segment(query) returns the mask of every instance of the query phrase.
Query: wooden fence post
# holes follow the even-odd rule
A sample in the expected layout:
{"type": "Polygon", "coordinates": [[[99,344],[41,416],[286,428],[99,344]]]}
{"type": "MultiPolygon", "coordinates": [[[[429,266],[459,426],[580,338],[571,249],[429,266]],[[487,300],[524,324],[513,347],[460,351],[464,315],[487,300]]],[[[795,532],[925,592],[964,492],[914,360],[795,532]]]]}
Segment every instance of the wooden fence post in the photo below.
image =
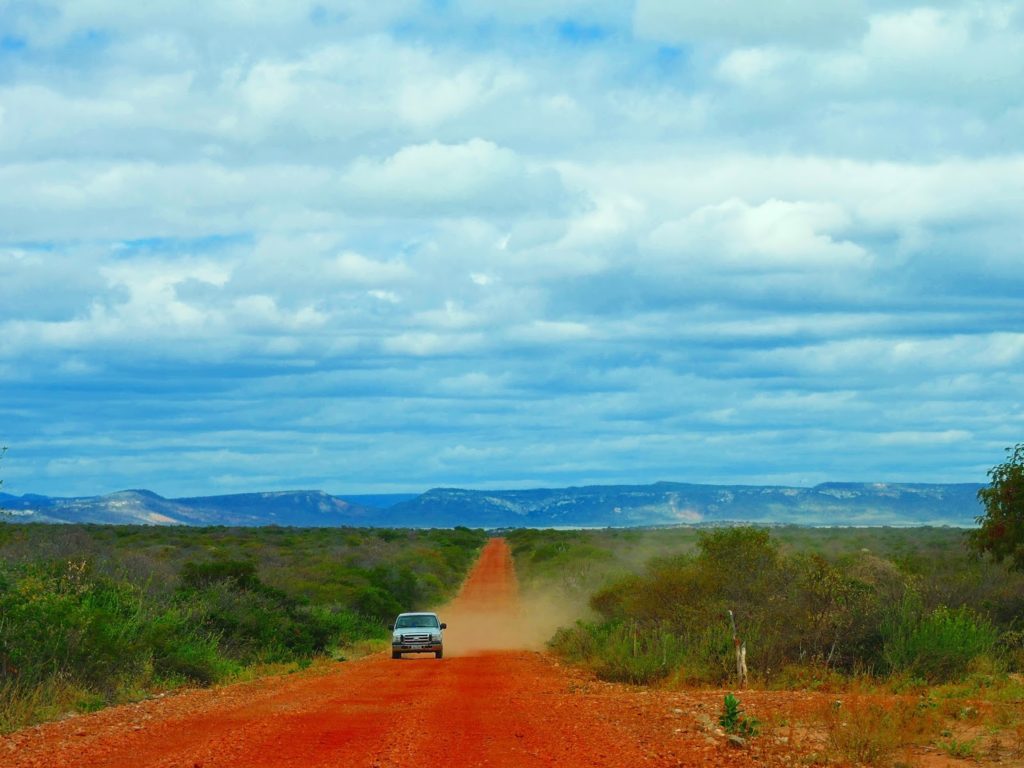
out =
{"type": "Polygon", "coordinates": [[[736,663],[736,669],[739,688],[745,688],[748,681],[748,673],[746,661],[746,645],[738,635],[733,610],[728,610],[732,631],[736,663]]]}

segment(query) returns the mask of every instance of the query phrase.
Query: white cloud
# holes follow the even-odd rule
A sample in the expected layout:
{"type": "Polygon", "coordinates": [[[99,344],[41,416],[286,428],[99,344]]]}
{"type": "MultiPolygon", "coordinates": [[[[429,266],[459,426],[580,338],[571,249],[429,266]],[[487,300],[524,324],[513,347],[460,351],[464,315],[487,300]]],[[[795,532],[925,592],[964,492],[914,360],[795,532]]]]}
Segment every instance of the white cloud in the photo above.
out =
{"type": "Polygon", "coordinates": [[[897,431],[880,434],[877,438],[877,442],[883,446],[925,447],[939,445],[945,445],[968,442],[972,440],[974,436],[969,432],[964,430],[944,430],[940,431],[897,431]]]}
{"type": "Polygon", "coordinates": [[[530,209],[556,209],[562,205],[564,193],[557,173],[551,168],[533,167],[512,151],[481,139],[473,139],[463,144],[451,145],[432,142],[428,144],[405,147],[382,161],[362,159],[354,163],[341,180],[351,206],[380,207],[384,206],[411,214],[446,213],[459,216],[481,211],[499,215],[530,209]]]}
{"type": "Polygon", "coordinates": [[[510,68],[478,64],[462,68],[450,74],[443,71],[418,71],[401,86],[397,98],[397,113],[404,121],[419,128],[435,126],[470,111],[476,111],[494,101],[526,88],[528,83],[524,75],[510,68]]]}
{"type": "Polygon", "coordinates": [[[863,41],[862,54],[872,71],[867,86],[880,88],[883,93],[896,91],[920,100],[978,100],[990,109],[993,103],[1005,105],[1006,98],[1014,93],[1019,100],[1024,94],[1024,29],[1013,23],[1009,5],[999,3],[969,4],[951,9],[921,7],[877,16],[872,19],[870,30],[863,41]]]}
{"type": "MultiPolygon", "coordinates": [[[[293,312],[282,311],[274,297],[262,295],[249,295],[233,300],[229,321],[239,332],[269,332],[274,333],[291,332],[320,329],[328,319],[326,315],[313,306],[304,306],[293,312]]],[[[295,350],[278,348],[280,352],[290,352],[295,350]]]]}
{"type": "Polygon", "coordinates": [[[445,334],[430,332],[410,331],[400,333],[382,340],[381,349],[386,354],[410,355],[415,357],[444,356],[471,352],[485,346],[485,337],[478,333],[456,334],[445,334]]]}
{"type": "Polygon", "coordinates": [[[842,236],[921,234],[955,221],[960,226],[1009,221],[1024,204],[1024,154],[987,159],[948,159],[933,163],[863,162],[840,158],[740,153],[729,153],[622,164],[574,166],[565,170],[569,184],[587,187],[596,198],[614,195],[632,200],[634,230],[659,231],[654,244],[670,247],[673,233],[696,245],[699,233],[716,240],[727,251],[745,247],[742,238],[761,237],[761,242],[748,245],[768,258],[777,251],[782,262],[807,259],[815,249],[851,260],[859,258],[842,236]]]}
{"type": "Polygon", "coordinates": [[[870,265],[870,256],[863,248],[836,235],[851,225],[850,216],[837,205],[770,200],[754,207],[741,200],[732,199],[719,204],[701,207],[685,218],[660,225],[651,234],[648,241],[652,249],[713,269],[717,268],[760,271],[815,270],[840,270],[852,267],[864,268],[870,265]]]}
{"type": "MultiPolygon", "coordinates": [[[[867,25],[855,43],[836,47],[810,48],[770,38],[726,50],[716,66],[722,80],[743,88],[741,99],[764,98],[766,94],[791,110],[852,101],[862,104],[859,113],[895,97],[907,102],[904,108],[920,130],[927,116],[920,113],[920,104],[950,111],[940,117],[948,121],[969,120],[984,114],[988,120],[1024,96],[1024,29],[1014,23],[1006,3],[967,3],[949,7],[879,8],[867,18],[867,25]],[[964,112],[966,104],[975,105],[975,112],[964,112]]],[[[900,126],[891,122],[885,127],[897,131],[900,126]]],[[[980,122],[974,130],[985,131],[985,122],[980,122]]]]}
{"type": "Polygon", "coordinates": [[[401,297],[395,292],[375,289],[368,291],[368,295],[381,301],[393,304],[397,304],[401,301],[401,297]]]}
{"type": "Polygon", "coordinates": [[[439,387],[448,394],[454,396],[467,397],[492,396],[502,393],[507,389],[509,384],[507,375],[494,375],[479,371],[470,371],[457,375],[443,378],[439,383],[439,387]]]}
{"type": "Polygon", "coordinates": [[[270,166],[235,169],[211,163],[160,164],[153,162],[125,162],[101,163],[86,161],[43,162],[0,166],[0,224],[11,239],[39,241],[87,238],[115,240],[176,236],[194,237],[273,227],[274,221],[310,207],[322,207],[336,196],[329,172],[306,166],[270,166]]]}
{"type": "Polygon", "coordinates": [[[384,262],[373,260],[354,252],[345,252],[340,254],[331,262],[327,266],[325,270],[327,277],[358,284],[387,284],[408,279],[413,274],[407,266],[399,261],[395,260],[384,262]]]}
{"type": "Polygon", "coordinates": [[[784,61],[784,55],[776,49],[764,48],[741,48],[732,51],[726,55],[718,65],[718,72],[720,76],[727,80],[743,85],[757,85],[763,82],[765,78],[774,74],[784,61]]]}
{"type": "Polygon", "coordinates": [[[574,321],[557,321],[537,320],[526,325],[510,328],[508,332],[508,337],[517,341],[524,341],[545,344],[555,344],[588,339],[594,335],[593,331],[587,324],[574,321]]]}
{"type": "Polygon", "coordinates": [[[774,350],[757,354],[765,360],[811,374],[827,374],[842,371],[868,376],[897,375],[913,378],[930,377],[937,372],[948,374],[959,372],[1005,370],[1024,364],[1024,332],[992,332],[973,335],[956,334],[934,338],[905,337],[889,338],[865,337],[851,340],[833,341],[798,348],[774,350]]]}

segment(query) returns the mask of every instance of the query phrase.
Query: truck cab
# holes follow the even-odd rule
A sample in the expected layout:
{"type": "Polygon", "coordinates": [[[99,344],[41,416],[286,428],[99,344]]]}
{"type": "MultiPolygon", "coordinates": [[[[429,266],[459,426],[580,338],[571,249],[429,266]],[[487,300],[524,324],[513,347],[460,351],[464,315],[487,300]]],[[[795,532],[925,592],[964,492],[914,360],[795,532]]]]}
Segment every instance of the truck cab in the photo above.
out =
{"type": "Polygon", "coordinates": [[[439,620],[438,615],[432,612],[411,612],[400,614],[389,628],[392,632],[392,659],[400,659],[403,653],[432,653],[440,660],[443,656],[443,631],[448,626],[439,620]]]}

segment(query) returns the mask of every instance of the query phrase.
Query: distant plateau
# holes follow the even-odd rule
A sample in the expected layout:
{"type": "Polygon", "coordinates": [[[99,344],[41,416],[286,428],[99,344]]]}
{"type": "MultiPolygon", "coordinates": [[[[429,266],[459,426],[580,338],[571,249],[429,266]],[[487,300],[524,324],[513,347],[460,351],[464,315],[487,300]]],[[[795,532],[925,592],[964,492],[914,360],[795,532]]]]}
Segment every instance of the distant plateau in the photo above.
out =
{"type": "Polygon", "coordinates": [[[812,487],[712,485],[660,482],[648,485],[618,485],[501,491],[436,488],[423,493],[333,496],[322,491],[285,491],[169,499],[147,490],[129,490],[92,497],[60,497],[0,494],[0,521],[21,522],[214,526],[375,527],[452,527],[458,525],[485,528],[534,527],[625,527],[740,523],[824,526],[901,526],[920,525],[973,526],[982,509],[977,499],[978,484],[826,483],[812,487]]]}

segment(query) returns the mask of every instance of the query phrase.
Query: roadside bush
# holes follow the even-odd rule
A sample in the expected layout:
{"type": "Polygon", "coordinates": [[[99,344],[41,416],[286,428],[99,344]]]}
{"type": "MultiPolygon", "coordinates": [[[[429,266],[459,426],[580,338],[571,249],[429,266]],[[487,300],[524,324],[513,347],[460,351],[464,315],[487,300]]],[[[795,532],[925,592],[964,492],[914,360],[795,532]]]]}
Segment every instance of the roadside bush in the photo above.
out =
{"type": "Polygon", "coordinates": [[[653,627],[641,627],[634,622],[608,625],[595,669],[597,676],[604,680],[634,683],[648,683],[668,676],[672,670],[679,667],[684,649],[678,639],[664,629],[653,627]]]}
{"type": "MultiPolygon", "coordinates": [[[[424,596],[417,575],[408,567],[392,567],[381,565],[370,570],[369,577],[372,585],[389,594],[397,605],[407,610],[418,607],[424,596]]],[[[394,614],[390,614],[392,618],[394,614]]]]}
{"type": "Polygon", "coordinates": [[[915,763],[912,755],[913,746],[933,743],[943,725],[943,717],[931,699],[923,698],[916,702],[906,699],[879,700],[876,696],[855,694],[832,700],[821,712],[826,734],[826,756],[832,759],[827,764],[855,765],[887,768],[915,763]]]}
{"type": "Polygon", "coordinates": [[[182,586],[188,589],[200,589],[214,585],[223,583],[238,589],[253,589],[261,586],[256,570],[256,564],[251,561],[225,560],[217,560],[210,562],[188,562],[183,565],[180,575],[182,586]]]}
{"type": "Polygon", "coordinates": [[[999,653],[1005,657],[1008,663],[1009,670],[1013,672],[1024,672],[1024,630],[1011,630],[1003,633],[998,640],[997,648],[999,653]]]}
{"type": "Polygon", "coordinates": [[[967,607],[953,609],[941,607],[926,615],[921,615],[919,605],[914,599],[907,599],[883,625],[885,659],[891,672],[902,673],[933,683],[948,682],[963,677],[974,661],[991,654],[995,648],[999,633],[991,623],[967,607]]]}
{"type": "Polygon", "coordinates": [[[188,610],[206,635],[217,639],[220,650],[231,659],[244,663],[284,661],[295,658],[306,658],[325,651],[337,642],[336,623],[329,611],[313,610],[278,590],[268,587],[254,577],[244,581],[232,578],[216,582],[200,589],[182,589],[177,598],[182,610],[188,610]]]}
{"type": "Polygon", "coordinates": [[[581,624],[574,628],[560,631],[553,642],[553,647],[576,660],[590,663],[600,679],[619,682],[648,683],[664,678],[679,665],[682,654],[682,644],[668,632],[639,626],[636,622],[623,623],[581,624]]]}
{"type": "Polygon", "coordinates": [[[634,604],[632,599],[645,585],[645,580],[638,576],[629,575],[599,590],[592,595],[589,602],[593,609],[608,620],[624,620],[638,613],[638,607],[634,604]]]}
{"type": "Polygon", "coordinates": [[[357,592],[353,601],[353,606],[358,614],[368,619],[383,623],[390,617],[394,617],[403,610],[403,605],[397,601],[393,595],[385,589],[375,586],[367,586],[357,592]]]}
{"type": "Polygon", "coordinates": [[[892,583],[889,571],[879,571],[875,562],[847,561],[842,569],[818,555],[798,555],[790,560],[797,577],[789,595],[792,609],[787,626],[777,628],[786,637],[780,655],[782,664],[795,661],[820,668],[825,672],[832,670],[876,669],[881,666],[882,641],[881,625],[890,600],[882,598],[892,593],[902,596],[903,582],[892,583]]]}
{"type": "Polygon", "coordinates": [[[4,680],[12,681],[23,687],[36,685],[54,676],[97,690],[112,692],[126,679],[137,675],[145,668],[148,657],[141,635],[143,621],[139,591],[128,585],[90,576],[85,562],[25,566],[6,574],[0,584],[0,669],[4,680]]]}
{"type": "MultiPolygon", "coordinates": [[[[788,598],[799,576],[794,566],[779,555],[777,545],[765,531],[751,528],[727,528],[700,534],[697,555],[652,559],[643,575],[626,577],[595,593],[589,605],[610,624],[637,622],[644,637],[672,637],[674,652],[667,653],[690,679],[713,680],[725,679],[732,666],[728,610],[732,610],[749,649],[751,665],[760,670],[779,669],[787,658],[798,654],[808,635],[799,621],[803,614],[798,604],[788,598]]],[[[609,653],[606,659],[599,652],[597,662],[609,667],[620,663],[627,678],[631,673],[624,661],[635,657],[609,653]]],[[[614,634],[604,636],[611,642],[614,634]]]]}
{"type": "Polygon", "coordinates": [[[905,708],[892,709],[877,703],[850,700],[841,703],[836,701],[829,707],[824,717],[828,750],[842,761],[848,761],[853,764],[881,768],[891,766],[904,743],[904,722],[908,716],[905,708]]]}
{"type": "Polygon", "coordinates": [[[551,648],[569,660],[590,666],[601,679],[618,682],[649,683],[671,676],[691,682],[717,684],[725,682],[733,669],[731,636],[725,627],[709,627],[681,636],[675,634],[665,625],[644,625],[634,621],[579,622],[573,627],[559,630],[549,644],[551,648]]]}
{"type": "Polygon", "coordinates": [[[173,607],[155,617],[145,629],[144,638],[150,649],[153,676],[157,681],[167,684],[186,682],[208,685],[230,677],[239,671],[239,665],[227,659],[221,654],[217,637],[204,631],[196,625],[195,620],[189,612],[173,607]]]}

